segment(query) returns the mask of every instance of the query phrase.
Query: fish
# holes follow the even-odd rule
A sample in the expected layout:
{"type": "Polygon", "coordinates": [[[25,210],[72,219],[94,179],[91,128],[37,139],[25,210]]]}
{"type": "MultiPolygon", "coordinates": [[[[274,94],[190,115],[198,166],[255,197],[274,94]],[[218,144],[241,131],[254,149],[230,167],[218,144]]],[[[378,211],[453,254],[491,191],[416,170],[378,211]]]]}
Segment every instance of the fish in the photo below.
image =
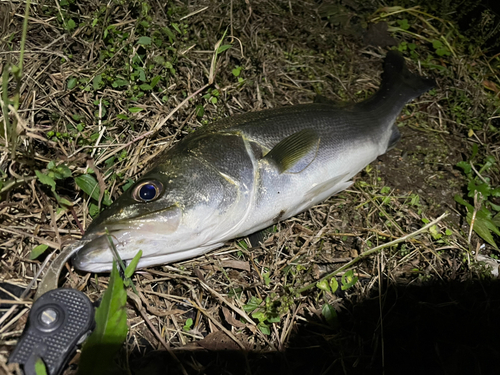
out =
{"type": "Polygon", "coordinates": [[[111,270],[114,258],[108,242],[107,230],[112,238],[119,256],[125,262],[129,262],[142,249],[142,255],[137,266],[141,268],[175,262],[198,256],[220,247],[230,240],[250,235],[300,213],[350,186],[355,175],[378,157],[394,147],[401,136],[395,121],[406,104],[436,86],[434,79],[423,77],[408,70],[403,56],[398,51],[389,51],[386,55],[379,91],[360,103],[339,103],[322,98],[311,103],[247,113],[225,118],[202,127],[184,138],[160,156],[157,163],[93,221],[80,241],[74,247],[73,265],[82,271],[103,272],[111,270]]]}

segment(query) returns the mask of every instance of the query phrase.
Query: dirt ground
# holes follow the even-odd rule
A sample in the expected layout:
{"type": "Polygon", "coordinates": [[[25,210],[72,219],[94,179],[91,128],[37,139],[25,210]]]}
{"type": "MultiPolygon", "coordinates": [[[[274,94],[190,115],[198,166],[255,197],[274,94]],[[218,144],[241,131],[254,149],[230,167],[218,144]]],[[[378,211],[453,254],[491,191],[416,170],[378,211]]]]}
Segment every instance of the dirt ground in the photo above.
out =
{"type": "MultiPolygon", "coordinates": [[[[410,103],[397,121],[402,137],[396,147],[358,174],[352,187],[299,215],[278,224],[262,245],[249,249],[238,239],[198,259],[138,271],[133,279],[141,295],[141,306],[127,303],[129,335],[118,362],[127,374],[256,374],[279,373],[324,374],[495,374],[500,348],[496,318],[500,312],[499,287],[492,269],[477,259],[479,253],[494,265],[499,252],[469,228],[464,205],[457,204],[456,195],[468,200],[468,178],[456,164],[470,159],[474,143],[480,152],[472,162],[479,169],[488,154],[498,161],[498,76],[498,57],[484,57],[446,21],[411,11],[386,8],[376,1],[182,1],[165,2],[137,1],[32,3],[21,79],[17,79],[10,64],[19,65],[24,3],[0,3],[0,64],[10,100],[18,100],[18,108],[3,110],[17,127],[14,140],[1,132],[0,281],[32,288],[24,300],[0,307],[0,372],[16,373],[17,369],[6,361],[22,332],[37,283],[29,284],[46,266],[43,261],[82,235],[100,205],[75,183],[75,178],[87,174],[90,167],[107,193],[98,199],[116,199],[130,182],[146,171],[158,154],[206,123],[234,114],[310,102],[318,95],[337,101],[361,101],[374,93],[380,84],[383,57],[391,46],[402,50],[412,71],[437,79],[437,88],[410,103]],[[322,290],[314,285],[322,278],[371,249],[406,236],[406,240],[381,249],[351,267],[359,281],[344,290],[322,290]],[[67,166],[71,174],[55,179],[54,191],[35,172],[50,173],[50,161],[67,166]],[[240,314],[252,300],[269,297],[271,307],[248,311],[253,324],[240,314]],[[423,234],[411,235],[444,213],[449,215],[423,234]],[[47,250],[36,259],[30,259],[33,248],[47,244],[47,250]],[[324,306],[335,311],[333,319],[324,306]]],[[[59,286],[81,289],[94,301],[100,300],[109,277],[74,271],[68,263],[59,286]]],[[[492,187],[499,185],[497,165],[484,172],[492,187]]],[[[78,354],[65,373],[76,373],[78,354]]],[[[346,269],[334,276],[344,286],[346,269]]]]}

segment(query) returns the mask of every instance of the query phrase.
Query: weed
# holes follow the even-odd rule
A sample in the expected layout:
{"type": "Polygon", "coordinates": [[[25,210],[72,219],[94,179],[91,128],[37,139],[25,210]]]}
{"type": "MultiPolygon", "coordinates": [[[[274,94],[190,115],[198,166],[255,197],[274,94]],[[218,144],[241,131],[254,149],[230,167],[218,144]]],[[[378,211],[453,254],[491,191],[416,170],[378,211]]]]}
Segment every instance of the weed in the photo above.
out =
{"type": "Polygon", "coordinates": [[[468,192],[467,196],[474,204],[469,203],[462,197],[458,195],[454,197],[456,202],[466,207],[467,211],[466,220],[474,231],[482,238],[496,249],[499,250],[492,234],[500,235],[499,224],[500,226],[500,206],[492,202],[492,198],[500,197],[500,187],[492,187],[490,178],[485,175],[497,170],[495,157],[487,155],[483,161],[478,160],[478,146],[474,143],[471,157],[466,161],[459,162],[457,166],[462,169],[468,181],[467,188],[468,192]]]}
{"type": "Polygon", "coordinates": [[[128,330],[126,310],[125,307],[127,298],[127,294],[122,280],[120,276],[115,262],[114,262],[107,289],[104,294],[101,302],[95,313],[96,328],[86,341],[82,349],[81,358],[79,364],[79,374],[106,374],[115,372],[117,367],[114,361],[114,358],[122,346],[126,338],[128,330]]]}
{"type": "Polygon", "coordinates": [[[294,301],[293,293],[279,297],[274,293],[272,293],[263,300],[253,295],[248,302],[243,307],[244,311],[251,313],[252,318],[257,319],[259,322],[257,326],[265,335],[270,335],[270,324],[280,322],[280,316],[288,312],[294,301]]]}
{"type": "Polygon", "coordinates": [[[16,161],[16,153],[18,138],[18,126],[20,121],[23,122],[20,118],[17,112],[20,106],[21,96],[20,92],[22,83],[23,73],[23,66],[29,14],[31,1],[27,0],[26,3],[22,31],[22,35],[20,43],[20,51],[19,60],[17,65],[13,64],[8,56],[5,64],[2,65],[3,70],[1,75],[2,85],[0,105],[3,116],[3,125],[0,129],[0,134],[5,140],[5,144],[6,148],[10,148],[11,159],[16,161]],[[9,98],[9,81],[12,79],[15,83],[13,94],[9,98]],[[14,116],[10,118],[11,112],[14,116]]]}
{"type": "MultiPolygon", "coordinates": [[[[398,6],[380,8],[371,19],[371,22],[378,22],[383,20],[388,23],[388,31],[393,33],[412,36],[412,38],[431,45],[436,57],[455,56],[455,51],[453,46],[460,40],[464,38],[451,22],[442,19],[429,14],[419,9],[419,7],[406,8],[398,6]],[[410,18],[394,19],[404,14],[408,15],[410,18]],[[420,23],[423,27],[413,27],[420,23]],[[442,33],[444,28],[447,33],[442,33]]],[[[417,44],[413,42],[406,42],[398,47],[402,51],[409,51],[411,57],[418,58],[417,48],[417,44]]],[[[428,55],[424,63],[430,64],[430,59],[434,56],[428,55]]]]}
{"type": "Polygon", "coordinates": [[[61,197],[56,191],[56,181],[65,179],[71,176],[72,174],[71,170],[64,164],[57,165],[54,161],[48,163],[46,172],[42,172],[38,170],[35,171],[36,175],[38,179],[42,184],[50,186],[51,190],[57,201],[62,207],[69,207],[73,204],[66,199],[61,197]]]}
{"type": "MultiPolygon", "coordinates": [[[[448,228],[445,229],[444,233],[441,233],[440,229],[436,226],[438,225],[434,225],[429,228],[429,232],[435,243],[440,244],[448,244],[448,238],[454,233],[448,228]]],[[[428,219],[423,218],[422,220],[426,225],[430,222],[428,219]]]]}
{"type": "Polygon", "coordinates": [[[193,325],[193,320],[192,318],[188,318],[185,323],[183,327],[183,330],[187,332],[190,331],[193,325]]]}

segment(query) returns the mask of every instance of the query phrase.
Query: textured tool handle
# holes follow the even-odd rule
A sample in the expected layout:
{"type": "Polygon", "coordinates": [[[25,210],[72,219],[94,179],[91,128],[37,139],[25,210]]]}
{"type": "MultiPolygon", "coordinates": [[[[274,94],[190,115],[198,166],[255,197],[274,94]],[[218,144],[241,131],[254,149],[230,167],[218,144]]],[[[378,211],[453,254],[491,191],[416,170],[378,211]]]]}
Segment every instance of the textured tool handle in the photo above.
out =
{"type": "Polygon", "coordinates": [[[46,293],[36,300],[31,309],[27,325],[16,347],[10,356],[9,362],[22,364],[26,375],[36,374],[33,367],[37,356],[44,361],[49,375],[59,375],[79,344],[84,340],[94,327],[94,307],[86,295],[79,291],[72,289],[56,289],[46,293]]]}

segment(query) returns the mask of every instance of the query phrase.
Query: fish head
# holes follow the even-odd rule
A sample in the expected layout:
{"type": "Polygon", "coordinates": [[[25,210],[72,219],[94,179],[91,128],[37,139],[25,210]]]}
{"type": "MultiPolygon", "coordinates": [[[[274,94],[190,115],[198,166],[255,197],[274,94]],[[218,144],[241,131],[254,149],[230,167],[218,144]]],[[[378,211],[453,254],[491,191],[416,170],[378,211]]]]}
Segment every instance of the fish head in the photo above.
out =
{"type": "Polygon", "coordinates": [[[182,210],[178,202],[173,199],[164,175],[159,174],[151,174],[139,180],[93,221],[80,241],[73,259],[74,266],[81,270],[95,272],[107,271],[111,269],[114,258],[110,242],[112,241],[121,259],[126,262],[132,259],[140,249],[143,253],[141,260],[144,265],[149,257],[153,257],[159,253],[164,252],[165,246],[173,245],[180,240],[176,236],[182,217],[182,210]]]}

